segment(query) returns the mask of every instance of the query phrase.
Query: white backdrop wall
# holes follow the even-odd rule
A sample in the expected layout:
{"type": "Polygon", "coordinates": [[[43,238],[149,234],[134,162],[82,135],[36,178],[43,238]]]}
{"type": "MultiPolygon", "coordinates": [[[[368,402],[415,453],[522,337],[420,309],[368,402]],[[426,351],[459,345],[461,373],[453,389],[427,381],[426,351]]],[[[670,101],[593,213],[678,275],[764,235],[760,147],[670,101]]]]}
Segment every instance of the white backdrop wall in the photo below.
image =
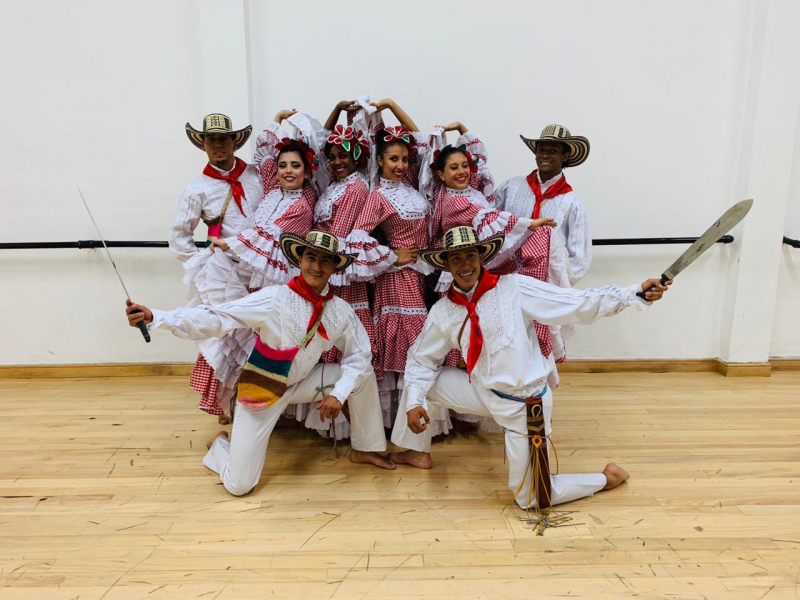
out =
{"type": "MultiPolygon", "coordinates": [[[[251,0],[115,3],[86,0],[70,3],[0,1],[0,49],[7,58],[0,67],[4,87],[3,114],[9,115],[0,149],[0,195],[5,225],[1,241],[75,240],[96,238],[74,187],[79,183],[108,239],[165,240],[177,193],[204,167],[204,157],[187,140],[182,127],[187,119],[197,126],[206,112],[225,111],[238,127],[249,120],[262,129],[279,109],[297,107],[324,119],[336,101],[368,92],[374,99],[393,96],[423,129],[459,119],[485,140],[496,181],[531,171],[535,161],[517,136],[537,134],[547,123],[559,122],[592,141],[589,161],[566,175],[584,200],[597,238],[698,235],[723,211],[754,188],[741,182],[773,175],[758,151],[760,114],[783,120],[791,136],[781,147],[795,152],[798,102],[797,74],[782,79],[759,69],[776,40],[798,44],[773,23],[800,19],[800,10],[790,1],[723,0],[694,2],[544,2],[410,1],[398,12],[395,5],[361,1],[342,6],[321,0],[282,5],[251,0]],[[786,86],[790,109],[771,110],[778,86],[786,86]]],[[[769,322],[767,343],[757,340],[744,360],[765,360],[770,353],[800,357],[800,250],[763,248],[756,226],[735,231],[736,247],[715,247],[680,278],[664,303],[642,313],[633,311],[580,330],[568,345],[572,358],[702,358],[723,355],[735,323],[752,311],[752,301],[735,303],[742,288],[764,290],[759,315],[769,322]],[[758,260],[772,261],[774,273],[759,283],[758,260]]],[[[159,331],[146,346],[121,314],[124,297],[101,252],[94,250],[32,250],[0,252],[0,364],[192,361],[194,347],[159,331]]],[[[182,268],[167,250],[116,250],[114,254],[135,299],[164,309],[183,303],[182,268]]],[[[684,246],[596,247],[594,265],[582,285],[637,282],[662,272],[684,246]]],[[[754,218],[799,237],[797,158],[792,176],[785,167],[773,179],[787,182],[780,198],[757,198],[754,218]]]]}

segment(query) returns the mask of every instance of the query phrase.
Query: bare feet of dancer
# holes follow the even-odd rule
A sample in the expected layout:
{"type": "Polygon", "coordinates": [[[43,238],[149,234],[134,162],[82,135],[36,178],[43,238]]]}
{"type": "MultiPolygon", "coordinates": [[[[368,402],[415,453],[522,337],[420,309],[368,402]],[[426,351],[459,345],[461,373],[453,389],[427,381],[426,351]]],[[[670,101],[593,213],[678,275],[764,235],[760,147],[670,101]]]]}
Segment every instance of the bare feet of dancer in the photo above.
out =
{"type": "Polygon", "coordinates": [[[629,479],[629,474],[624,469],[613,463],[609,463],[602,472],[606,476],[607,482],[603,489],[608,490],[613,489],[629,479]]]}
{"type": "Polygon", "coordinates": [[[207,449],[210,449],[216,439],[223,436],[228,439],[228,433],[225,431],[220,431],[212,437],[207,443],[207,449]]]}
{"type": "Polygon", "coordinates": [[[422,452],[408,449],[402,452],[395,452],[389,453],[388,458],[397,464],[407,464],[422,469],[430,469],[433,465],[432,459],[430,453],[422,452]]]}
{"type": "Polygon", "coordinates": [[[352,463],[368,463],[384,469],[391,470],[396,469],[396,464],[389,459],[376,452],[368,452],[356,450],[351,447],[349,458],[352,463]]]}

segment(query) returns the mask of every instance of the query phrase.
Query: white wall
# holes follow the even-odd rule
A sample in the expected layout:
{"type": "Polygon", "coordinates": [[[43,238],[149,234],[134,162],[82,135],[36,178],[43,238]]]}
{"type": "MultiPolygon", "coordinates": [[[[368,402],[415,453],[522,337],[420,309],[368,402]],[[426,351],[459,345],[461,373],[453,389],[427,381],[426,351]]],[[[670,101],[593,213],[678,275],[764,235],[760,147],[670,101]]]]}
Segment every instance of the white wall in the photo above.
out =
{"type": "MultiPolygon", "coordinates": [[[[736,188],[747,143],[748,93],[752,93],[751,50],[758,4],[755,0],[641,3],[635,0],[551,2],[410,1],[398,7],[360,0],[343,7],[323,0],[291,2],[289,17],[274,2],[204,1],[121,3],[83,2],[66,5],[36,1],[0,4],[0,51],[16,58],[0,65],[3,86],[21,93],[3,96],[4,113],[18,116],[6,125],[5,138],[16,143],[0,146],[0,203],[8,219],[3,241],[75,240],[95,237],[73,185],[79,181],[108,239],[165,239],[176,194],[203,168],[203,157],[185,140],[184,121],[197,125],[207,111],[227,112],[237,125],[252,117],[255,129],[265,126],[279,109],[295,107],[325,118],[336,101],[364,93],[397,99],[425,131],[438,124],[460,119],[488,143],[490,165],[498,182],[533,169],[533,157],[517,137],[536,134],[548,123],[559,122],[592,141],[588,163],[567,173],[588,208],[596,238],[698,235],[746,191],[736,188]]],[[[98,251],[30,251],[0,252],[0,364],[192,360],[192,346],[159,331],[147,347],[124,322],[121,291],[98,251]]],[[[730,271],[736,272],[738,249],[717,246],[681,276],[664,304],[581,329],[568,346],[572,358],[701,358],[719,355],[730,271]]],[[[166,250],[116,250],[117,261],[135,298],[154,306],[169,307],[182,303],[181,268],[166,250]]],[[[582,284],[633,283],[661,273],[685,246],[596,248],[595,264],[582,284]]],[[[800,295],[800,251],[783,252],[772,352],[800,356],[796,300],[800,295]],[[779,327],[794,318],[794,329],[779,327]]],[[[800,16],[787,0],[771,1],[769,18],[800,16]]]]}

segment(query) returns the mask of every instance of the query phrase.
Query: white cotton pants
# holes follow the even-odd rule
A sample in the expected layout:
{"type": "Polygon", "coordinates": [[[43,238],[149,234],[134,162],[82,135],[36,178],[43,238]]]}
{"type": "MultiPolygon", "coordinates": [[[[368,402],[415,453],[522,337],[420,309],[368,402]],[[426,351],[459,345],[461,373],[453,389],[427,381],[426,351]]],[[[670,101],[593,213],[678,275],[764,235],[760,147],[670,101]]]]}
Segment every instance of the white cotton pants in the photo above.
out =
{"type": "MultiPolygon", "coordinates": [[[[435,421],[437,409],[452,409],[457,412],[492,417],[505,431],[505,444],[509,467],[509,487],[513,493],[517,490],[525,476],[525,482],[516,500],[522,508],[526,508],[531,475],[530,470],[526,473],[529,457],[525,407],[524,403],[503,398],[470,382],[466,371],[452,367],[443,367],[442,371],[428,394],[428,413],[431,421],[435,421]]],[[[586,474],[563,474],[551,475],[552,491],[552,501],[554,505],[593,495],[607,484],[606,477],[601,473],[586,474]]],[[[403,393],[391,437],[393,443],[401,447],[423,452],[431,452],[431,427],[419,434],[414,434],[407,426],[407,394],[403,393]]],[[[548,389],[543,398],[545,426],[548,437],[552,433],[551,424],[553,401],[552,392],[548,389]]],[[[551,459],[551,468],[555,467],[555,461],[551,459]]]]}
{"type": "MultiPolygon", "coordinates": [[[[230,441],[224,437],[217,437],[202,462],[209,469],[219,474],[224,487],[233,495],[240,496],[249,493],[259,481],[265,461],[269,438],[279,418],[289,404],[301,404],[321,400],[340,377],[341,367],[337,364],[317,364],[307,378],[288,388],[285,394],[273,405],[263,408],[251,408],[241,403],[237,405],[230,441]],[[320,388],[326,388],[326,392],[320,392],[320,388]]],[[[371,373],[369,377],[360,388],[354,390],[348,399],[351,422],[351,448],[362,451],[385,451],[386,442],[375,375],[371,373]]]]}

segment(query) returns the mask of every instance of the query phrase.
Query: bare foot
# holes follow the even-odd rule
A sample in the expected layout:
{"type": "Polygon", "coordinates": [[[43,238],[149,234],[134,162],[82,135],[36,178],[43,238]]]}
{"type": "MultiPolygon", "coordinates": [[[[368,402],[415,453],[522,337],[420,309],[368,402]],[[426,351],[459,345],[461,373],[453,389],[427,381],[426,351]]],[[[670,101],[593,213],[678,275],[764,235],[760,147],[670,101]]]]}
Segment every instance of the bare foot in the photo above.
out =
{"type": "Polygon", "coordinates": [[[210,449],[213,444],[217,438],[222,437],[228,438],[228,433],[225,431],[220,431],[212,437],[207,443],[207,449],[210,449]]]}
{"type": "Polygon", "coordinates": [[[218,424],[223,425],[229,425],[231,422],[231,418],[226,415],[219,415],[218,418],[218,424]]]}
{"type": "Polygon", "coordinates": [[[608,490],[613,489],[629,479],[629,474],[624,469],[613,463],[609,463],[602,472],[606,476],[607,482],[603,489],[608,490]]]}
{"type": "Polygon", "coordinates": [[[368,452],[356,450],[351,447],[351,451],[349,457],[350,461],[354,463],[368,463],[384,469],[391,470],[396,469],[396,465],[389,458],[382,455],[377,452],[368,452]]]}
{"type": "Polygon", "coordinates": [[[413,450],[407,450],[402,452],[395,452],[389,453],[388,458],[397,464],[407,464],[422,469],[430,469],[433,465],[432,459],[430,453],[421,452],[413,450]]]}

